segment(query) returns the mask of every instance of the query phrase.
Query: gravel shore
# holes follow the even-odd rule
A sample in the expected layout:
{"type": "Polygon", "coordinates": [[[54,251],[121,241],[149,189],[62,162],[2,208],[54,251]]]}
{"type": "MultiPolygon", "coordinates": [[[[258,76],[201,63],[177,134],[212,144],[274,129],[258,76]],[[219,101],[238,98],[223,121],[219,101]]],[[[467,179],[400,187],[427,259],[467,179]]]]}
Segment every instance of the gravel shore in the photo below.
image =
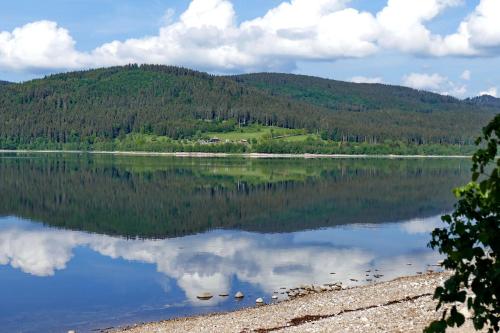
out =
{"type": "MultiPolygon", "coordinates": [[[[142,333],[179,332],[253,332],[261,333],[274,332],[422,332],[423,328],[431,321],[440,317],[435,311],[436,302],[431,299],[434,289],[444,281],[447,273],[430,273],[417,276],[399,278],[395,280],[349,289],[312,294],[292,300],[266,306],[261,306],[228,313],[177,319],[154,323],[143,324],[111,331],[114,332],[142,333]]],[[[449,332],[475,332],[470,324],[466,324],[463,328],[451,330],[449,332]]]]}

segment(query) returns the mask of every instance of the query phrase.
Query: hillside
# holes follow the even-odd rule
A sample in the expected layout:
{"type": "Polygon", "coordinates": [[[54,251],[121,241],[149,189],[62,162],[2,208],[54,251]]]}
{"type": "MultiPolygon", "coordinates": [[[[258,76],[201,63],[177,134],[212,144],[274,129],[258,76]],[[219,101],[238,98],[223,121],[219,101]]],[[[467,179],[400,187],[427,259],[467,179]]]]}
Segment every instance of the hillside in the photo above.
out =
{"type": "Polygon", "coordinates": [[[465,111],[470,110],[469,105],[456,98],[425,91],[417,90],[406,87],[381,84],[356,83],[326,79],[311,76],[274,73],[258,73],[254,74],[238,75],[232,77],[235,81],[267,91],[274,95],[288,96],[295,100],[300,100],[312,104],[325,107],[333,111],[366,111],[389,110],[429,113],[436,111],[465,111]]]}
{"type": "Polygon", "coordinates": [[[59,142],[80,138],[114,138],[121,134],[138,133],[151,133],[176,139],[190,137],[198,131],[223,130],[220,121],[230,119],[243,124],[257,122],[269,125],[314,129],[327,114],[326,110],[304,103],[293,103],[284,98],[274,97],[255,88],[248,88],[231,80],[181,68],[162,66],[132,66],[127,66],[55,75],[21,84],[9,85],[0,92],[0,123],[2,136],[21,143],[43,138],[59,142]]]}
{"type": "Polygon", "coordinates": [[[492,116],[500,111],[500,105],[489,103],[471,103],[449,96],[398,86],[346,82],[301,75],[270,73],[258,73],[254,74],[239,75],[231,77],[237,82],[267,91],[274,96],[280,96],[326,108],[338,117],[351,120],[350,127],[352,131],[359,132],[362,127],[377,127],[377,131],[384,137],[393,138],[394,133],[399,138],[405,138],[414,142],[423,143],[413,138],[422,138],[424,142],[451,143],[451,137],[457,140],[461,131],[467,137],[475,132],[474,128],[480,124],[485,124],[492,116]]]}
{"type": "Polygon", "coordinates": [[[0,92],[0,148],[37,147],[83,142],[90,148],[97,142],[110,142],[136,134],[166,137],[175,140],[195,140],[205,133],[231,132],[250,124],[296,129],[303,129],[307,132],[321,134],[322,140],[353,142],[379,143],[388,140],[399,141],[405,144],[470,144],[481,129],[500,109],[462,102],[454,98],[395,86],[349,83],[303,76],[280,74],[257,74],[227,77],[215,76],[178,67],[147,65],[118,67],[60,74],[19,84],[4,85],[0,92]]]}
{"type": "Polygon", "coordinates": [[[483,96],[478,96],[473,98],[469,98],[465,100],[465,104],[466,103],[473,105],[491,107],[496,108],[500,108],[500,98],[498,98],[488,95],[481,95],[483,96]]]}
{"type": "Polygon", "coordinates": [[[11,84],[11,82],[5,81],[0,80],[0,86],[5,85],[11,84]]]}

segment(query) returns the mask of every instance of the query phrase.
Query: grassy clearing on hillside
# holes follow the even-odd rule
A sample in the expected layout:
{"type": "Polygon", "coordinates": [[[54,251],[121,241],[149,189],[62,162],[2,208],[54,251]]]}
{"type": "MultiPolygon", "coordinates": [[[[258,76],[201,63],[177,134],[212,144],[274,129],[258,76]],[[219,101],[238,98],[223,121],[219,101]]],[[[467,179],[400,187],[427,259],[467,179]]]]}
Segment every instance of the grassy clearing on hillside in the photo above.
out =
{"type": "Polygon", "coordinates": [[[305,136],[305,130],[299,129],[290,129],[273,126],[252,125],[252,126],[243,127],[230,132],[224,133],[218,133],[214,132],[206,133],[203,136],[207,138],[217,138],[223,141],[228,140],[232,142],[238,142],[242,140],[252,141],[252,139],[259,140],[288,138],[294,136],[305,136]]]}
{"type": "Polygon", "coordinates": [[[293,135],[282,138],[275,138],[275,140],[277,140],[287,142],[304,142],[308,140],[321,140],[321,139],[318,135],[312,134],[300,134],[298,135],[293,135]]]}

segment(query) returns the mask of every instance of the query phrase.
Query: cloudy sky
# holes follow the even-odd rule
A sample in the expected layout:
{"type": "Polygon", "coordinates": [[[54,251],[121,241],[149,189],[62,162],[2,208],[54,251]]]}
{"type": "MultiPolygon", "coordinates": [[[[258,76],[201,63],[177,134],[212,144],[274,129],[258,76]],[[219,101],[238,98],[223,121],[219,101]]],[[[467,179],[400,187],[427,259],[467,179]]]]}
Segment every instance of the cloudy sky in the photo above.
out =
{"type": "Polygon", "coordinates": [[[0,2],[0,80],[21,81],[56,72],[131,63],[150,63],[180,65],[214,73],[239,73],[261,71],[290,72],[358,82],[378,82],[403,85],[453,95],[461,98],[481,94],[500,95],[500,0],[224,0],[18,0],[0,2]]]}

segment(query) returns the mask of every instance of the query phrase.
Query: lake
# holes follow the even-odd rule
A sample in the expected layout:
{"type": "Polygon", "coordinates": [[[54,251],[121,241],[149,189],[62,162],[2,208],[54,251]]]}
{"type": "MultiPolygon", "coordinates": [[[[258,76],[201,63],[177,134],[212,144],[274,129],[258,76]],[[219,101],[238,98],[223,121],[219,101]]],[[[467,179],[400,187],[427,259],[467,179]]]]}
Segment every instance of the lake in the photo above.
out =
{"type": "MultiPolygon", "coordinates": [[[[430,230],[440,225],[440,215],[451,210],[455,201],[451,189],[469,180],[471,163],[465,159],[351,159],[307,160],[223,158],[219,159],[80,155],[29,155],[1,154],[0,160],[0,332],[62,332],[71,328],[83,332],[141,322],[236,309],[255,305],[255,298],[262,297],[269,303],[273,294],[306,283],[322,283],[341,282],[347,286],[359,285],[433,269],[440,256],[427,248],[430,230]],[[210,301],[196,299],[203,291],[216,295],[210,301]],[[231,296],[240,290],[247,296],[240,302],[231,296]],[[219,297],[219,293],[228,293],[231,297],[219,297]]],[[[280,301],[286,296],[278,293],[280,301]]]]}

